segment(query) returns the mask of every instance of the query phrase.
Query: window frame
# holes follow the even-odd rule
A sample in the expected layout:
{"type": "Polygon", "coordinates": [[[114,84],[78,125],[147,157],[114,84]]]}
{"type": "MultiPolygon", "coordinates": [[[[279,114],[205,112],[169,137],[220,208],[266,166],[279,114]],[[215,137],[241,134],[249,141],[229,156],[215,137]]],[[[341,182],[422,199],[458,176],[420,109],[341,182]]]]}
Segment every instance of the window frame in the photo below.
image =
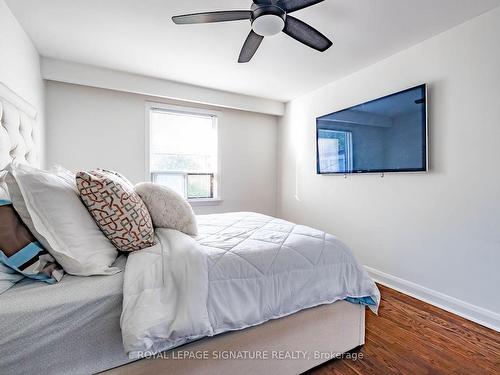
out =
{"type": "Polygon", "coordinates": [[[168,175],[177,176],[182,176],[184,179],[184,193],[188,200],[205,199],[216,199],[215,186],[215,179],[216,173],[207,173],[193,172],[171,171],[161,171],[159,172],[151,172],[150,174],[152,182],[156,181],[155,177],[168,175]],[[189,176],[210,176],[210,197],[189,197],[188,189],[189,183],[189,176]]]}
{"type": "MultiPolygon", "coordinates": [[[[221,116],[221,112],[201,108],[180,106],[147,101],[145,108],[145,181],[152,182],[151,161],[151,112],[154,111],[177,113],[189,115],[207,116],[214,118],[214,126],[217,133],[217,143],[216,147],[217,153],[217,171],[215,171],[213,181],[213,198],[191,198],[186,200],[193,206],[214,205],[219,204],[223,201],[221,185],[222,180],[221,175],[221,137],[219,124],[221,116]]],[[[169,171],[165,171],[167,174],[169,171]]]]}

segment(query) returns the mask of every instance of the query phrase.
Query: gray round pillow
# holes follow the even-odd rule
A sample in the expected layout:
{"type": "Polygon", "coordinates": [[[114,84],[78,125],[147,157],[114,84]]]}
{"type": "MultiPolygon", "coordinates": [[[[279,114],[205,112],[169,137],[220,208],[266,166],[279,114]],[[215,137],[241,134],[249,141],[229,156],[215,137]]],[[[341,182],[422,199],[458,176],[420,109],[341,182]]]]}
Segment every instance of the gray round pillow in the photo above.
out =
{"type": "Polygon", "coordinates": [[[168,228],[175,229],[190,235],[196,235],[198,231],[195,215],[190,204],[180,195],[171,189],[161,185],[148,182],[144,182],[136,185],[135,190],[148,208],[154,226],[160,228],[168,228]]]}

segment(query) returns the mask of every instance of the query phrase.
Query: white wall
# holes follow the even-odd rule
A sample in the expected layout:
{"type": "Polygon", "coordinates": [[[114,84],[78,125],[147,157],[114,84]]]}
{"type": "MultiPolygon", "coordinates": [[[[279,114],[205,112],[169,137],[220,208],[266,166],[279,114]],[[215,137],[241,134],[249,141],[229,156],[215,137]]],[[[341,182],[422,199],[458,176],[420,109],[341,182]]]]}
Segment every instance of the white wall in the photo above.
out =
{"type": "Polygon", "coordinates": [[[38,133],[40,141],[40,160],[43,165],[44,154],[43,152],[44,134],[44,84],[40,72],[40,61],[39,56],[31,41],[12,14],[4,1],[0,0],[0,81],[36,108],[38,112],[37,118],[39,124],[38,133]]]}
{"type": "MultiPolygon", "coordinates": [[[[134,183],[145,180],[145,101],[154,101],[189,106],[193,105],[116,91],[48,81],[46,90],[47,130],[47,165],[58,163],[74,171],[102,167],[120,171],[134,183]]],[[[220,150],[222,159],[222,205],[196,208],[197,213],[237,211],[254,211],[270,214],[275,214],[275,204],[277,145],[277,118],[273,116],[229,109],[216,108],[222,113],[218,121],[221,140],[220,150]]]]}
{"type": "Polygon", "coordinates": [[[288,103],[280,128],[280,178],[278,184],[278,214],[284,218],[321,228],[337,235],[350,245],[360,261],[367,266],[426,288],[436,296],[457,298],[462,307],[468,303],[490,311],[478,310],[483,316],[498,319],[500,311],[500,142],[500,9],[497,9],[356,73],[288,103]],[[430,154],[432,171],[427,174],[390,174],[382,178],[378,175],[322,176],[315,175],[315,118],[319,116],[425,82],[430,84],[430,154]]]}

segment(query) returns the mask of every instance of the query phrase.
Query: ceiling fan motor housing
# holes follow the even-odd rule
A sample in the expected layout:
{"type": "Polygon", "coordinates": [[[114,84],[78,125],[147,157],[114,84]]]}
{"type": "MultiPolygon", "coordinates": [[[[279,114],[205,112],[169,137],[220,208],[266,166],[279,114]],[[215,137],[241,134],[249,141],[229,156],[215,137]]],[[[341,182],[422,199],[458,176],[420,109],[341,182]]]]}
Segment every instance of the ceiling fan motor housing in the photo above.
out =
{"type": "Polygon", "coordinates": [[[259,35],[264,36],[270,36],[275,35],[279,33],[283,30],[285,26],[286,12],[278,6],[272,5],[255,5],[255,3],[252,7],[253,14],[252,19],[252,27],[253,31],[259,35]]]}

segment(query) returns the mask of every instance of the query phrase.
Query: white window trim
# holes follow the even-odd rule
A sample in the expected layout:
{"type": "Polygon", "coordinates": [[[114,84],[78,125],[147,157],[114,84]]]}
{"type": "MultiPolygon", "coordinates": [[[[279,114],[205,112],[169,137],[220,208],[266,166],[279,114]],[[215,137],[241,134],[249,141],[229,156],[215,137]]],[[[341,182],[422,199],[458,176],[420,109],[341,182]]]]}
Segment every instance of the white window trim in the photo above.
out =
{"type": "Polygon", "coordinates": [[[163,110],[171,112],[176,112],[189,114],[208,115],[216,118],[217,142],[217,172],[215,176],[215,183],[214,198],[187,199],[192,206],[202,206],[217,205],[223,202],[222,195],[222,177],[221,172],[222,166],[221,159],[221,141],[220,120],[222,116],[222,112],[193,107],[176,106],[157,102],[151,102],[147,101],[145,108],[145,181],[151,182],[151,159],[150,155],[151,147],[151,123],[150,114],[152,110],[163,110]]]}

